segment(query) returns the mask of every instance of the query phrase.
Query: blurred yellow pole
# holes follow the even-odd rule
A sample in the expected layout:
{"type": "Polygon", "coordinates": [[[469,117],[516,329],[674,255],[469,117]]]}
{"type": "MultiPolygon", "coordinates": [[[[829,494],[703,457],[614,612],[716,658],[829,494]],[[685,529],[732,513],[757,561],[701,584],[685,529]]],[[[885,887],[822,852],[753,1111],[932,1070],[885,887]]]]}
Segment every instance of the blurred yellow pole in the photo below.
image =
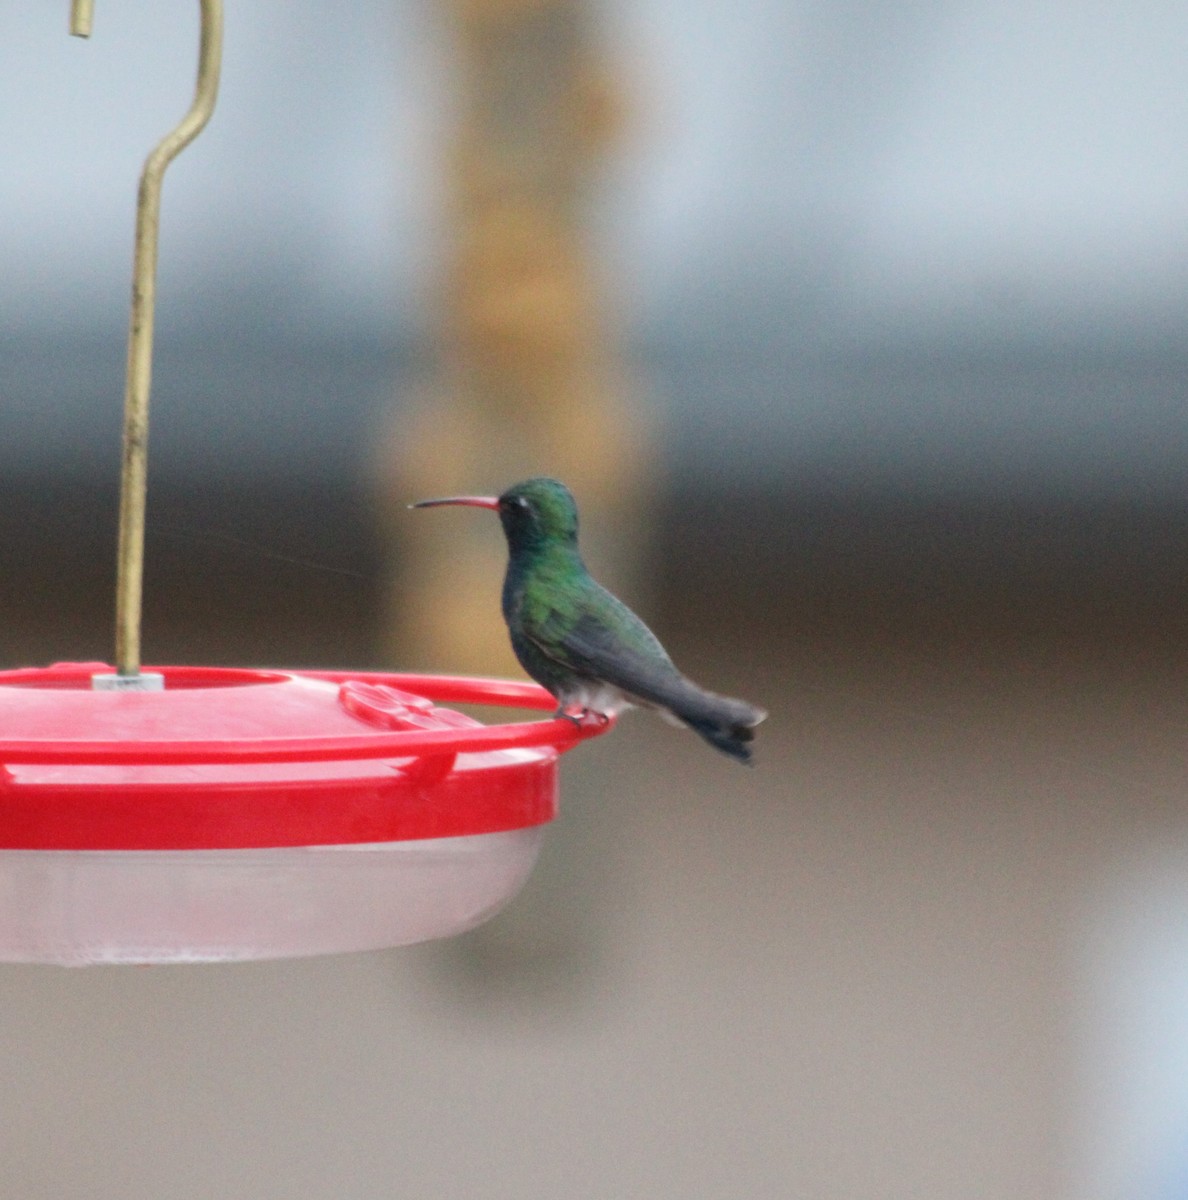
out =
{"type": "Polygon", "coordinates": [[[585,0],[444,0],[451,25],[457,122],[447,160],[449,244],[440,318],[438,376],[414,405],[399,412],[386,468],[402,577],[393,624],[400,660],[437,669],[516,671],[498,611],[505,548],[495,521],[404,513],[404,501],[458,491],[497,491],[524,476],[550,473],[568,482],[582,506],[584,544],[595,569],[612,583],[626,574],[644,502],[647,429],[627,387],[599,294],[601,281],[587,244],[586,209],[599,154],[617,122],[617,103],[596,65],[585,0]]]}

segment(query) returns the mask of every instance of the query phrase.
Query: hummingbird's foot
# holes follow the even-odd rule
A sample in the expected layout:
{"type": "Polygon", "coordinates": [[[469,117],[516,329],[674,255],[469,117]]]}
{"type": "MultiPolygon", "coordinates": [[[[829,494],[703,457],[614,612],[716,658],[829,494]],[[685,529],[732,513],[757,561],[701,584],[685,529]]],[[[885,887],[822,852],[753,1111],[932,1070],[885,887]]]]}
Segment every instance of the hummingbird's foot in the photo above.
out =
{"type": "Polygon", "coordinates": [[[603,728],[610,723],[610,717],[587,706],[560,706],[554,714],[555,717],[569,720],[579,729],[593,722],[603,728]]]}

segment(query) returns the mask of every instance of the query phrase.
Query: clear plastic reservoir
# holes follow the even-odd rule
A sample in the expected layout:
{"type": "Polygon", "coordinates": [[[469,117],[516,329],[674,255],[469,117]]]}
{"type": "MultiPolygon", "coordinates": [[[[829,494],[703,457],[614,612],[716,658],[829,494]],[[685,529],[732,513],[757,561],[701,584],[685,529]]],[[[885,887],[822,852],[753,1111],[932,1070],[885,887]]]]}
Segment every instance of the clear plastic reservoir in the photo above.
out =
{"type": "Polygon", "coordinates": [[[373,844],[233,850],[122,851],[0,850],[0,962],[62,964],[213,962],[300,956],[398,946],[461,933],[489,918],[519,891],[535,862],[543,838],[544,826],[488,834],[373,844]]]}

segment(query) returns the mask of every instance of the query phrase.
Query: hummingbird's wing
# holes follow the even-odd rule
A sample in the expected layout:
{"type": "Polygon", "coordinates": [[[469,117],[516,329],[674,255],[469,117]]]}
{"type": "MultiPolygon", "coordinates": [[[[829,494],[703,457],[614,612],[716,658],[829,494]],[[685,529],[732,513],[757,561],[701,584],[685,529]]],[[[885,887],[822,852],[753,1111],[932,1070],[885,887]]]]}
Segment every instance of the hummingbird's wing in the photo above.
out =
{"type": "Polygon", "coordinates": [[[565,671],[583,680],[608,683],[641,702],[660,703],[659,693],[682,679],[661,643],[639,617],[599,584],[587,579],[583,588],[572,590],[541,619],[524,626],[522,633],[539,652],[565,671]]]}
{"type": "Polygon", "coordinates": [[[689,726],[721,750],[746,762],[753,728],[766,716],[765,711],[743,701],[710,693],[681,674],[647,626],[619,600],[599,587],[595,605],[582,605],[577,614],[571,612],[564,628],[553,628],[545,638],[526,634],[540,653],[580,679],[611,685],[635,703],[664,710],[689,726]]]}

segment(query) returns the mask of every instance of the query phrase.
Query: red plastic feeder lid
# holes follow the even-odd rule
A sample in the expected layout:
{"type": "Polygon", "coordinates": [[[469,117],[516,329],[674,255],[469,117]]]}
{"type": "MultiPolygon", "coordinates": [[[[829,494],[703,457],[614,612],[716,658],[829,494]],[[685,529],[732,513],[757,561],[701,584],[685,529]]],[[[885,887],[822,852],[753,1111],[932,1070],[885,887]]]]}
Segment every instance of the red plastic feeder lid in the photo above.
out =
{"type": "Polygon", "coordinates": [[[112,669],[100,663],[63,663],[47,668],[0,672],[0,849],[97,850],[225,849],[388,842],[497,832],[543,824],[556,815],[558,755],[607,726],[556,719],[487,726],[437,702],[506,706],[553,711],[555,699],[536,684],[445,676],[312,671],[304,672],[154,666],[164,678],[163,691],[96,691],[91,679],[112,669]]]}

